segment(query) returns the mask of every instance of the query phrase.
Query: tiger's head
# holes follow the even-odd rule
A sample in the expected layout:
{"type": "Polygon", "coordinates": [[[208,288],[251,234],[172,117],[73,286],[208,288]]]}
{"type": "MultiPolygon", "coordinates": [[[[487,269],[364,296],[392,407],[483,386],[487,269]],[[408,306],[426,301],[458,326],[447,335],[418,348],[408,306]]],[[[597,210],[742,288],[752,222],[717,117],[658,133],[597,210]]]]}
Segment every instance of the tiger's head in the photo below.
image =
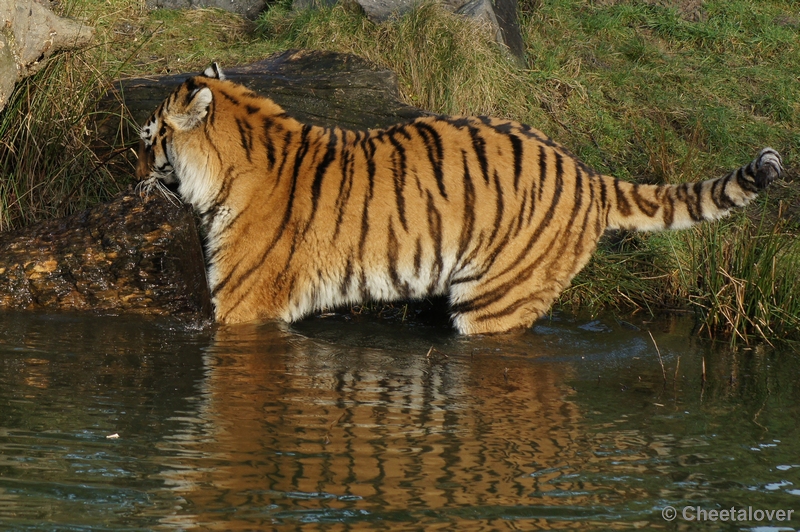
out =
{"type": "Polygon", "coordinates": [[[181,144],[204,123],[213,101],[213,93],[206,80],[225,80],[224,75],[217,63],[213,63],[200,75],[187,79],[162,102],[141,128],[136,169],[136,177],[142,184],[151,185],[162,183],[180,189],[180,176],[184,175],[185,161],[178,156],[177,144],[181,144]]]}

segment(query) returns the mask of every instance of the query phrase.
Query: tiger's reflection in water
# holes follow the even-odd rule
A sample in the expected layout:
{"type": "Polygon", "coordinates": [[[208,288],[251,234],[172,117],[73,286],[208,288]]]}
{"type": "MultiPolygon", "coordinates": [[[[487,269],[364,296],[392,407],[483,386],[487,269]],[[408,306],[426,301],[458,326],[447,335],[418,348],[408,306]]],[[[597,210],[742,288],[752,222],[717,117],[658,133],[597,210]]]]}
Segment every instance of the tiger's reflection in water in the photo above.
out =
{"type": "MultiPolygon", "coordinates": [[[[573,391],[568,383],[574,376],[572,363],[541,361],[541,356],[520,353],[521,344],[505,343],[495,338],[463,340],[449,336],[432,340],[441,347],[432,351],[424,339],[403,340],[404,331],[358,326],[342,345],[293,334],[275,324],[226,326],[217,331],[215,342],[205,355],[206,375],[195,421],[187,425],[176,466],[162,475],[187,504],[173,524],[200,523],[202,529],[249,529],[282,524],[339,522],[341,530],[385,528],[395,530],[427,523],[434,529],[456,523],[460,529],[481,529],[497,518],[544,516],[561,512],[576,518],[619,498],[611,487],[575,477],[580,468],[596,469],[595,440],[583,432],[581,410],[572,400],[573,391]],[[185,454],[187,447],[196,449],[196,454],[185,454]]],[[[530,334],[531,352],[546,353],[542,339],[530,334]]],[[[627,496],[637,498],[635,486],[627,496]]]]}

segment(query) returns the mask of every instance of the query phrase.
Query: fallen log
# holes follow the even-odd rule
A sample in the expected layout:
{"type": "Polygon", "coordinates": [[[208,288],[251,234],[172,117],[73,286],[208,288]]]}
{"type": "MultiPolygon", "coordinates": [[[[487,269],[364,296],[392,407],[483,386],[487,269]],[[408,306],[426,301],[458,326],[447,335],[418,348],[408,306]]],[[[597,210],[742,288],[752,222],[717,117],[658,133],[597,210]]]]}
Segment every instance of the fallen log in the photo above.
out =
{"type": "MultiPolygon", "coordinates": [[[[42,222],[13,232],[0,233],[0,309],[80,311],[172,315],[196,321],[209,320],[211,309],[200,239],[191,209],[156,192],[142,197],[132,188],[112,201],[67,218],[42,222]]],[[[425,114],[400,102],[395,75],[354,56],[324,52],[288,51],[251,65],[223,68],[229,78],[275,100],[297,118],[314,124],[362,129],[387,126],[425,114]]],[[[161,101],[191,73],[152,78],[132,79],[119,82],[102,101],[99,116],[107,117],[96,127],[104,139],[97,148],[120,154],[137,141],[136,129],[161,101]],[[114,121],[112,116],[129,118],[114,121]]]]}
{"type": "Polygon", "coordinates": [[[212,316],[201,245],[193,215],[188,207],[157,193],[143,196],[131,189],[110,202],[90,210],[61,219],[48,221],[13,232],[0,233],[0,309],[31,310],[63,310],[170,315],[201,321],[212,316]]]}
{"type": "MultiPolygon", "coordinates": [[[[227,78],[272,99],[300,121],[326,127],[337,126],[354,129],[382,128],[423,116],[425,112],[400,101],[396,74],[388,69],[379,67],[357,56],[324,51],[290,50],[251,64],[239,66],[220,65],[227,78]]],[[[137,127],[145,121],[166,96],[189,76],[198,72],[130,79],[119,81],[103,99],[100,107],[106,119],[98,125],[99,137],[108,141],[112,146],[138,139],[137,127]]]]}

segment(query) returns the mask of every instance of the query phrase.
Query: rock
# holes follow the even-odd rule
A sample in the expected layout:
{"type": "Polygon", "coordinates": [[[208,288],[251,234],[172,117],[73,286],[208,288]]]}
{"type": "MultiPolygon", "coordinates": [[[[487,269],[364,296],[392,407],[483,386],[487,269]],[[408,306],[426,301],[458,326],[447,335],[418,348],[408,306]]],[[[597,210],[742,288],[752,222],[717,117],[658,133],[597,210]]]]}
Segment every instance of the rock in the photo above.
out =
{"type": "MultiPolygon", "coordinates": [[[[475,19],[479,23],[487,25],[498,43],[506,46],[513,57],[524,67],[525,63],[524,46],[517,16],[518,4],[517,0],[440,0],[440,4],[446,9],[475,19]]],[[[339,0],[344,3],[357,4],[361,8],[369,19],[376,23],[381,23],[393,17],[402,16],[420,3],[416,0],[339,0]]],[[[338,0],[293,0],[293,9],[309,9],[317,7],[334,5],[338,0]]]]}
{"type": "Polygon", "coordinates": [[[394,16],[400,16],[409,11],[418,3],[414,0],[354,0],[359,5],[370,20],[377,23],[383,22],[394,16]]]}
{"type": "Polygon", "coordinates": [[[457,8],[456,12],[473,18],[488,25],[493,31],[495,41],[506,46],[513,57],[524,67],[525,61],[525,51],[517,16],[518,4],[517,0],[471,0],[457,8]]]}
{"type": "Polygon", "coordinates": [[[14,232],[0,233],[0,309],[9,310],[89,311],[115,314],[124,313],[172,315],[198,323],[211,318],[211,307],[200,240],[190,208],[159,193],[142,196],[131,189],[110,202],[63,219],[46,221],[14,232]]]}
{"type": "Polygon", "coordinates": [[[4,108],[13,89],[17,80],[17,65],[11,48],[8,44],[4,33],[0,33],[0,110],[4,108]]]}
{"type": "Polygon", "coordinates": [[[267,4],[266,0],[146,0],[147,7],[151,9],[163,8],[167,9],[216,8],[239,14],[251,20],[256,19],[261,12],[266,8],[267,4]]]}
{"type": "Polygon", "coordinates": [[[37,72],[51,55],[58,51],[83,47],[90,43],[94,34],[94,29],[80,22],[57,16],[46,7],[35,0],[0,0],[0,71],[0,110],[5,106],[16,82],[37,72]]]}

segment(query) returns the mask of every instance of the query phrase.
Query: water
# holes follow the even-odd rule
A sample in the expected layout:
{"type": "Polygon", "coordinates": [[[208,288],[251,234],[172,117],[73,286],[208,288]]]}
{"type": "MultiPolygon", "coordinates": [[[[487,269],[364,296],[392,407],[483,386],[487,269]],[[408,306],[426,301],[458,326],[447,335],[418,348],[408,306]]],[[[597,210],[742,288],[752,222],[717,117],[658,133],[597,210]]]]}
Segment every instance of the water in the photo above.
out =
{"type": "Polygon", "coordinates": [[[275,324],[196,330],[162,319],[23,314],[1,314],[0,319],[0,529],[5,530],[594,530],[629,529],[778,531],[798,529],[800,510],[800,354],[761,348],[734,351],[695,337],[691,320],[665,319],[650,323],[564,316],[540,321],[532,331],[513,337],[463,338],[444,328],[341,317],[315,318],[288,328],[275,324]],[[706,512],[733,509],[735,520],[710,520],[706,512]],[[661,515],[667,505],[679,512],[672,522],[661,515]],[[648,330],[652,331],[665,365],[663,370],[648,330]]]}

